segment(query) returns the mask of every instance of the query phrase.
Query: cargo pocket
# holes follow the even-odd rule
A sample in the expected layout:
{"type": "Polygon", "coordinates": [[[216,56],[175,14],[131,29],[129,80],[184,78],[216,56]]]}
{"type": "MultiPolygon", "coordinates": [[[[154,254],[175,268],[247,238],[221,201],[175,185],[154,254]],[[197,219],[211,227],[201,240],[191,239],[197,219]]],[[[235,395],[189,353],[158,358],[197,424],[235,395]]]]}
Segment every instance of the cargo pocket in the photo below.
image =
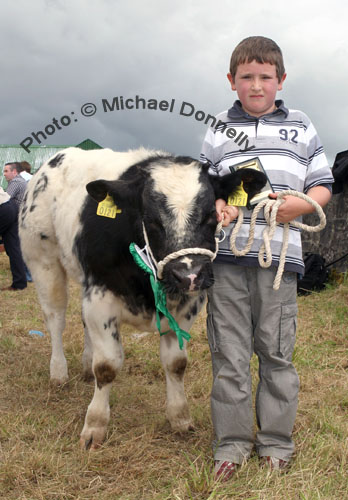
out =
{"type": "Polygon", "coordinates": [[[297,314],[298,308],[296,302],[291,304],[285,304],[281,305],[280,333],[279,344],[279,350],[283,357],[289,360],[291,360],[295,344],[296,336],[297,318],[297,314]]]}

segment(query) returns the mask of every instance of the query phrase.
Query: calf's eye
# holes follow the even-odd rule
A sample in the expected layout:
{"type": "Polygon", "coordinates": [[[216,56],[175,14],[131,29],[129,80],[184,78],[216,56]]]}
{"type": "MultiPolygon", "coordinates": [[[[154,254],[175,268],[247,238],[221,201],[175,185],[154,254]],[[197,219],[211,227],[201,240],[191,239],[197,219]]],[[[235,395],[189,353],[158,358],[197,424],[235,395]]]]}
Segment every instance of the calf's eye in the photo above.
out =
{"type": "Polygon", "coordinates": [[[216,225],[217,223],[216,213],[214,209],[214,212],[212,212],[206,215],[203,219],[201,223],[201,225],[216,225]]]}

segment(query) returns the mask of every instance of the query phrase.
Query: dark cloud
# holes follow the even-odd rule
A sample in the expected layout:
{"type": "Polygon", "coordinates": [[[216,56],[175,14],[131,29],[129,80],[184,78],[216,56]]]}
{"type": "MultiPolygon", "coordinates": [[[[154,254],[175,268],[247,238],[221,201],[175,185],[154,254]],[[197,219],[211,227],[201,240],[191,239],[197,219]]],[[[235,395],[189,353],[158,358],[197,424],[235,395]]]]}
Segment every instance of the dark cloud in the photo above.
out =
{"type": "Polygon", "coordinates": [[[43,144],[75,144],[88,137],[105,146],[123,150],[142,145],[197,157],[206,127],[203,121],[178,114],[183,100],[207,114],[215,114],[231,105],[235,97],[229,87],[226,77],[231,51],[241,39],[252,34],[261,34],[275,39],[283,50],[288,76],[281,94],[289,107],[302,109],[310,116],[319,132],[331,162],[337,151],[347,149],[345,119],[347,107],[345,93],[348,64],[345,24],[348,8],[343,1],[333,1],[325,7],[318,6],[317,2],[295,0],[287,4],[271,0],[264,5],[252,0],[246,3],[224,0],[215,5],[209,1],[179,0],[174,3],[167,0],[98,1],[68,0],[53,1],[35,0],[17,0],[3,5],[0,22],[2,77],[0,131],[2,144],[15,144],[65,116],[70,118],[71,123],[56,130],[43,144]],[[136,94],[145,99],[175,100],[174,111],[134,110],[103,112],[102,98],[111,102],[114,97],[135,98],[136,94]],[[82,117],[81,105],[94,102],[98,110],[94,116],[82,117]]]}

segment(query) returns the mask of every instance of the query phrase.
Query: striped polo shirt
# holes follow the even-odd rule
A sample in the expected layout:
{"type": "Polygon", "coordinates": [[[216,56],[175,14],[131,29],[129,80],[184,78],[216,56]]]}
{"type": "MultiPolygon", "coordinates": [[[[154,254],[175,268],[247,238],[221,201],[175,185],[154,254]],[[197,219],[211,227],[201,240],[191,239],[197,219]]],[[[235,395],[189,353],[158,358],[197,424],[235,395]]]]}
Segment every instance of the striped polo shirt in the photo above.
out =
{"type": "MultiPolygon", "coordinates": [[[[243,110],[240,101],[236,101],[230,110],[218,114],[206,133],[201,154],[201,161],[210,164],[210,174],[223,176],[231,172],[230,168],[243,161],[259,158],[264,169],[275,192],[290,189],[305,193],[313,187],[321,185],[331,190],[333,178],[317,132],[308,117],[302,111],[287,109],[282,100],[276,101],[277,109],[271,113],[257,118],[249,115],[243,110]]],[[[229,242],[236,220],[225,228],[226,238],[219,246],[217,261],[225,261],[241,265],[258,266],[258,253],[262,240],[262,235],[266,222],[261,209],[256,222],[254,243],[245,257],[235,257],[229,248],[229,242]]],[[[303,274],[304,266],[302,255],[301,236],[299,229],[290,224],[289,243],[286,257],[285,270],[303,274]]],[[[278,224],[271,243],[272,257],[272,265],[278,266],[283,237],[283,224],[278,224]]],[[[244,207],[244,221],[236,240],[236,247],[240,249],[244,248],[248,238],[251,212],[244,207]]],[[[298,222],[303,218],[297,217],[298,222]]]]}

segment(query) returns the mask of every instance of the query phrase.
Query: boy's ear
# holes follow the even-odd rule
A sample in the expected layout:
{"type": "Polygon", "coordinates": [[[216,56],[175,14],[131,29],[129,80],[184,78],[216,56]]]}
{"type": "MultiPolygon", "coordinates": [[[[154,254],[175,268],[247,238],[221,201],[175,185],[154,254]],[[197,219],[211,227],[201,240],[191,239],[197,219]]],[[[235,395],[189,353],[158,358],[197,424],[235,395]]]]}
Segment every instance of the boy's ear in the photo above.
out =
{"type": "Polygon", "coordinates": [[[284,73],[278,85],[278,90],[282,90],[282,87],[283,83],[285,80],[287,76],[287,75],[288,74],[284,73]]]}
{"type": "Polygon", "coordinates": [[[227,77],[231,85],[232,90],[236,90],[235,87],[234,79],[233,78],[230,72],[229,74],[228,72],[227,77]]]}

